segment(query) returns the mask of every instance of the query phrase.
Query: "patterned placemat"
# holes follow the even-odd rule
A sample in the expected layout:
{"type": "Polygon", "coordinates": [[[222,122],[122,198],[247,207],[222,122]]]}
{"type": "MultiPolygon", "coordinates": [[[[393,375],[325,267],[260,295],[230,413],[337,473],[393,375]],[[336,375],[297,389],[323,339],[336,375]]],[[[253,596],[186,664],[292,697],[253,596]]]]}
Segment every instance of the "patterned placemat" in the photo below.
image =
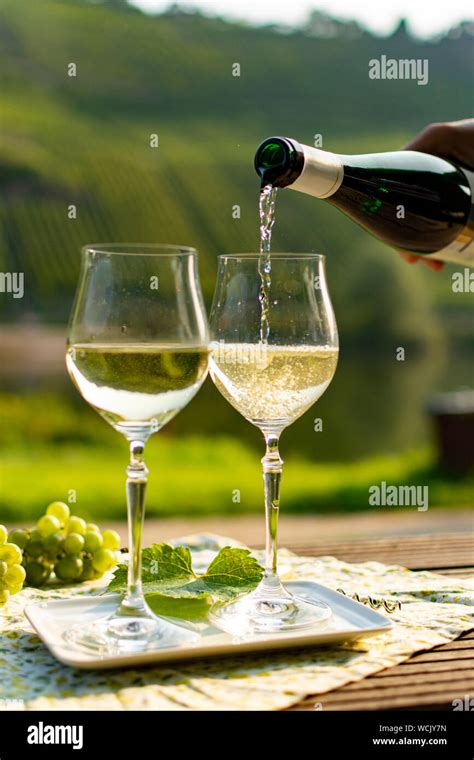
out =
{"type": "MultiPolygon", "coordinates": [[[[0,709],[139,710],[276,710],[295,704],[308,694],[320,694],[357,680],[407,659],[414,653],[448,642],[474,627],[474,583],[425,571],[414,572],[402,567],[373,562],[350,564],[328,556],[315,558],[300,557],[282,548],[279,554],[282,580],[313,580],[335,589],[342,587],[349,593],[356,592],[402,602],[402,609],[390,615],[395,626],[387,633],[332,648],[314,648],[238,657],[228,657],[172,666],[109,671],[79,671],[62,665],[51,656],[23,615],[23,607],[31,602],[73,595],[96,594],[103,590],[103,581],[74,587],[40,590],[28,588],[11,598],[6,606],[0,608],[0,709]]],[[[193,565],[205,567],[222,545],[240,545],[229,539],[207,535],[183,537],[172,543],[189,545],[194,555],[193,565]]]]}

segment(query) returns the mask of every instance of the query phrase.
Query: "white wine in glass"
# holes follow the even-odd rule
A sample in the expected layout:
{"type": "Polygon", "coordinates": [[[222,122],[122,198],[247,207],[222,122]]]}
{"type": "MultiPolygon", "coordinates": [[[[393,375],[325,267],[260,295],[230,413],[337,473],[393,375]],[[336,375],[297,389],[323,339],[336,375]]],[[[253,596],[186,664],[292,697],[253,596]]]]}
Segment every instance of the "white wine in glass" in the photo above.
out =
{"type": "Polygon", "coordinates": [[[278,449],[281,432],[303,414],[321,397],[333,378],[338,360],[338,337],[335,319],[326,283],[324,257],[316,254],[272,254],[268,296],[268,339],[261,341],[261,310],[259,298],[260,280],[258,269],[259,254],[238,254],[219,257],[218,277],[211,315],[210,373],[215,385],[226,399],[249,421],[262,431],[266,444],[266,455],[262,458],[266,517],[266,556],[264,577],[254,592],[233,602],[215,605],[211,611],[212,621],[227,632],[237,635],[286,632],[320,624],[331,616],[331,609],[321,601],[296,598],[289,593],[280,582],[277,570],[277,533],[280,502],[280,483],[283,463],[278,449]]]}
{"type": "Polygon", "coordinates": [[[70,375],[83,396],[114,428],[128,436],[133,434],[138,419],[139,433],[143,433],[143,423],[150,426],[150,433],[160,429],[178,413],[193,397],[200,386],[207,370],[208,358],[208,349],[203,347],[188,348],[170,345],[128,344],[118,345],[100,345],[74,344],[67,348],[67,364],[70,375]]]}
{"type": "MultiPolygon", "coordinates": [[[[332,379],[336,368],[338,357],[338,349],[331,347],[262,345],[261,358],[255,361],[242,360],[234,363],[227,362],[225,351],[223,357],[219,344],[211,343],[212,378],[222,395],[249,421],[260,428],[277,425],[283,429],[300,417],[325,391],[332,379]]],[[[252,356],[252,347],[248,344],[226,344],[230,355],[234,350],[236,355],[252,356]]]]}
{"type": "Polygon", "coordinates": [[[106,245],[84,247],[80,279],[71,318],[66,357],[68,372],[83,398],[129,441],[130,461],[127,471],[127,494],[129,537],[128,589],[116,612],[110,617],[90,623],[76,625],[64,635],[71,645],[90,650],[119,653],[189,644],[197,638],[195,633],[153,614],[144,599],[141,582],[141,541],[148,470],[143,459],[145,445],[151,435],[159,430],[190,402],[205,380],[208,366],[208,327],[198,276],[196,250],[174,246],[141,245],[106,245]]]}

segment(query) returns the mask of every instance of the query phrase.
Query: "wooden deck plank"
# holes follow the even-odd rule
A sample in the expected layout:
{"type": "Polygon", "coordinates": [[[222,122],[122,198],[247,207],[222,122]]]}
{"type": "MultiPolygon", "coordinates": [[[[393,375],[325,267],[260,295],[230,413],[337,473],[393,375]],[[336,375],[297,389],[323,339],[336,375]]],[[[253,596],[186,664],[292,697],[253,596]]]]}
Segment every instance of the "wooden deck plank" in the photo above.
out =
{"type": "Polygon", "coordinates": [[[333,549],[348,551],[352,553],[364,553],[369,548],[377,548],[398,553],[410,551],[412,547],[418,547],[421,551],[425,551],[429,553],[436,551],[449,552],[453,549],[459,547],[468,549],[472,548],[473,542],[472,538],[464,535],[453,534],[445,537],[443,541],[438,538],[434,541],[425,540],[425,538],[416,536],[410,537],[400,537],[398,541],[394,541],[386,539],[368,539],[356,542],[326,542],[318,544],[310,544],[299,542],[292,542],[291,546],[297,546],[300,551],[317,552],[319,553],[333,549]]]}
{"type": "Polygon", "coordinates": [[[390,668],[384,679],[367,678],[357,682],[349,684],[343,689],[348,692],[357,692],[359,695],[367,690],[376,691],[383,689],[389,689],[392,694],[395,687],[401,687],[403,691],[408,690],[412,687],[418,688],[433,684],[438,685],[447,682],[451,683],[459,681],[465,683],[469,683],[474,687],[474,670],[458,670],[425,672],[421,674],[417,673],[411,674],[411,671],[395,668],[390,668]]]}
{"type": "Polygon", "coordinates": [[[417,662],[436,662],[447,661],[472,660],[473,658],[471,650],[464,650],[459,650],[435,652],[431,651],[418,655],[417,656],[417,662]]]}
{"type": "Polygon", "coordinates": [[[451,576],[463,579],[469,578],[473,577],[473,570],[467,567],[461,568],[454,567],[452,568],[446,568],[440,569],[432,568],[432,572],[438,572],[444,575],[451,576]]]}
{"type": "Polygon", "coordinates": [[[461,568],[465,578],[474,563],[474,535],[463,533],[452,533],[444,536],[405,536],[397,538],[370,539],[354,542],[334,542],[309,545],[304,542],[293,542],[288,548],[298,554],[306,556],[315,556],[332,555],[347,562],[364,562],[369,559],[388,564],[401,565],[409,568],[436,571],[447,570],[453,575],[456,568],[461,568]]]}
{"type": "MultiPolygon", "coordinates": [[[[465,640],[464,638],[460,638],[431,650],[430,651],[436,654],[437,652],[459,650],[459,649],[470,650],[474,651],[474,642],[471,640],[465,640]]],[[[414,658],[420,655],[413,655],[414,658]]]]}
{"type": "Polygon", "coordinates": [[[469,567],[474,564],[474,557],[472,552],[460,547],[454,547],[448,551],[434,550],[430,552],[426,551],[422,552],[415,546],[402,553],[397,553],[374,546],[368,548],[363,552],[358,552],[340,549],[334,547],[332,551],[317,553],[313,551],[302,551],[296,548],[295,552],[301,556],[317,557],[328,556],[335,556],[340,560],[352,562],[366,562],[370,556],[370,561],[376,561],[396,565],[405,565],[409,563],[412,568],[426,569],[427,562],[433,567],[453,568],[469,567]]]}
{"type": "Polygon", "coordinates": [[[379,698],[369,699],[356,703],[352,701],[332,703],[326,699],[324,695],[320,695],[315,698],[292,707],[291,710],[315,710],[315,705],[321,705],[323,710],[335,710],[339,711],[356,710],[404,710],[408,709],[453,710],[453,699],[464,699],[464,694],[454,690],[452,691],[434,692],[430,690],[430,694],[400,695],[383,699],[379,698]]]}
{"type": "Polygon", "coordinates": [[[391,703],[398,704],[402,701],[413,704],[423,699],[434,704],[439,701],[444,703],[449,702],[456,698],[461,698],[465,695],[473,695],[474,678],[464,679],[454,679],[452,683],[430,684],[420,683],[416,685],[398,686],[393,686],[389,689],[371,689],[364,692],[347,691],[328,695],[320,695],[318,700],[326,706],[331,705],[335,708],[339,705],[352,703],[352,709],[365,709],[365,702],[378,702],[387,705],[391,703]]]}
{"type": "MultiPolygon", "coordinates": [[[[402,663],[395,668],[391,668],[377,673],[369,678],[383,679],[391,677],[394,671],[400,670],[401,673],[411,675],[417,675],[421,677],[425,674],[440,672],[447,672],[451,674],[453,671],[453,665],[452,661],[434,661],[427,663],[419,663],[412,657],[408,662],[402,663]]],[[[473,664],[474,658],[474,649],[472,651],[470,659],[456,661],[455,668],[456,672],[464,670],[474,672],[474,668],[473,664]]]]}

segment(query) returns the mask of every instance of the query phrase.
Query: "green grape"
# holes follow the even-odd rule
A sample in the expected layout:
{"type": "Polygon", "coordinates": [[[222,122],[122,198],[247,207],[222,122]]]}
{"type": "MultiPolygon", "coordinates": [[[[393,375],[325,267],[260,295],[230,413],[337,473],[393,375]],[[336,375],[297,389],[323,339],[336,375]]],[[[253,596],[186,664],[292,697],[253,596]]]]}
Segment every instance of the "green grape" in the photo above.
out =
{"type": "Polygon", "coordinates": [[[109,549],[113,551],[119,549],[120,545],[120,536],[116,531],[112,530],[105,530],[102,534],[103,542],[103,546],[105,549],[109,549]]]}
{"type": "Polygon", "coordinates": [[[75,516],[71,516],[67,524],[67,534],[76,533],[82,535],[84,535],[86,531],[86,522],[82,518],[75,516]]]}
{"type": "Polygon", "coordinates": [[[17,564],[21,564],[22,560],[22,553],[20,549],[16,544],[10,543],[4,543],[0,548],[0,559],[7,563],[8,565],[17,564]]]}
{"type": "Polygon", "coordinates": [[[25,554],[32,558],[37,558],[44,554],[45,549],[43,543],[40,541],[30,539],[27,544],[25,548],[25,554]]]}
{"type": "Polygon", "coordinates": [[[103,542],[102,536],[98,533],[94,532],[86,532],[84,539],[84,549],[86,552],[93,553],[97,551],[102,548],[103,542]]]}
{"type": "Polygon", "coordinates": [[[94,568],[98,573],[102,574],[115,565],[117,561],[115,556],[113,552],[109,549],[100,549],[93,554],[92,563],[94,568]]]}
{"type": "Polygon", "coordinates": [[[62,580],[75,580],[79,578],[83,570],[83,562],[81,558],[75,555],[69,555],[62,558],[55,566],[56,576],[62,580]]]}
{"type": "Polygon", "coordinates": [[[10,596],[13,596],[15,594],[19,593],[23,588],[23,583],[22,583],[15,586],[12,586],[8,589],[10,593],[10,596]]]}
{"type": "Polygon", "coordinates": [[[38,520],[37,524],[37,528],[42,538],[44,538],[60,530],[61,524],[59,520],[55,517],[51,515],[44,515],[38,520]]]}
{"type": "Polygon", "coordinates": [[[63,543],[64,539],[64,535],[60,531],[53,533],[44,539],[43,545],[48,557],[54,559],[62,548],[63,543]]]}
{"type": "Polygon", "coordinates": [[[61,524],[65,524],[68,520],[70,516],[70,510],[67,504],[57,501],[52,503],[48,506],[46,510],[46,514],[53,516],[59,520],[61,524]]]}
{"type": "Polygon", "coordinates": [[[88,581],[94,579],[97,575],[92,563],[91,559],[87,557],[83,559],[83,569],[81,574],[79,578],[80,581],[88,581]]]}
{"type": "Polygon", "coordinates": [[[10,566],[6,574],[2,578],[3,582],[7,584],[10,589],[15,586],[23,584],[26,576],[25,570],[23,566],[19,564],[15,564],[10,566]]]}
{"type": "Polygon", "coordinates": [[[21,529],[16,529],[18,530],[11,531],[8,538],[9,542],[17,545],[20,549],[24,549],[29,539],[28,531],[21,529]]]}
{"type": "Polygon", "coordinates": [[[0,606],[5,604],[8,600],[10,595],[10,592],[6,589],[1,589],[0,592],[0,606]]]}
{"type": "Polygon", "coordinates": [[[86,581],[99,577],[116,564],[117,560],[114,552],[120,547],[120,535],[114,530],[105,530],[102,534],[98,525],[86,522],[76,515],[71,515],[68,505],[62,502],[53,502],[47,507],[46,512],[31,530],[18,529],[11,531],[9,536],[5,527],[0,524],[0,589],[6,602],[12,593],[18,593],[25,582],[34,586],[40,586],[46,583],[54,566],[57,577],[65,581],[86,581]]]}
{"type": "Polygon", "coordinates": [[[84,547],[85,541],[82,535],[75,533],[70,533],[66,538],[64,542],[64,550],[66,554],[70,555],[79,554],[84,547]]]}
{"type": "Polygon", "coordinates": [[[35,562],[28,562],[25,567],[26,573],[26,582],[31,586],[42,586],[48,579],[51,572],[51,567],[42,563],[34,561],[35,562]]]}

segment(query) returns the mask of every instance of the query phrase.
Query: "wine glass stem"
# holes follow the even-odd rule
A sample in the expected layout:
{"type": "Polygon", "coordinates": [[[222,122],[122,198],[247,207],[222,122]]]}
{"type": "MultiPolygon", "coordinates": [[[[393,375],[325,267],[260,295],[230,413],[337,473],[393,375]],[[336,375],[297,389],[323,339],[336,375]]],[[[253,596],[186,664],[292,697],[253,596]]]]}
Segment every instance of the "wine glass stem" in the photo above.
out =
{"type": "Polygon", "coordinates": [[[141,544],[145,505],[145,499],[148,470],[143,460],[144,450],[144,443],[140,441],[130,441],[130,463],[126,471],[128,477],[126,483],[128,518],[129,547],[128,582],[127,592],[119,609],[118,615],[148,615],[143,595],[141,579],[141,544]]]}
{"type": "Polygon", "coordinates": [[[266,551],[264,576],[260,585],[260,590],[273,591],[279,590],[281,586],[277,571],[277,542],[280,499],[280,487],[283,461],[280,456],[278,447],[280,433],[265,433],[266,453],[262,459],[265,502],[266,526],[266,551]]]}

